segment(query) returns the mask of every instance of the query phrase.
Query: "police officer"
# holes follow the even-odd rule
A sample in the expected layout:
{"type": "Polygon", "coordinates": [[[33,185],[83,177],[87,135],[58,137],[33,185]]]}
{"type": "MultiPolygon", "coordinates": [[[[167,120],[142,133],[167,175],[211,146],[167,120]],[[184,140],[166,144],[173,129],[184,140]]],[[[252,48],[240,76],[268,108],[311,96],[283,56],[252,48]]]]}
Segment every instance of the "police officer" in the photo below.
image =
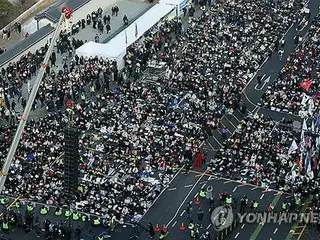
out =
{"type": "Polygon", "coordinates": [[[104,238],[102,234],[100,234],[97,239],[98,240],[104,240],[104,238]]]}
{"type": "Polygon", "coordinates": [[[30,201],[27,205],[27,212],[29,212],[29,213],[33,211],[33,206],[31,202],[30,201]]]}
{"type": "Polygon", "coordinates": [[[67,209],[65,212],[65,217],[70,217],[72,213],[71,213],[70,209],[67,209]]]}
{"type": "Polygon", "coordinates": [[[116,223],[116,216],[113,214],[112,214],[110,219],[108,223],[108,224],[111,229],[111,231],[113,231],[115,227],[116,223]]]}
{"type": "Polygon", "coordinates": [[[206,193],[204,189],[205,188],[201,188],[200,193],[199,191],[199,196],[203,198],[205,198],[206,197],[206,193]]]}
{"type": "Polygon", "coordinates": [[[85,214],[84,213],[81,217],[81,219],[84,223],[85,222],[88,220],[88,216],[85,214]]]}
{"type": "Polygon", "coordinates": [[[245,194],[241,199],[240,202],[240,212],[242,215],[245,211],[245,209],[248,203],[248,200],[245,194]]]}
{"type": "Polygon", "coordinates": [[[101,223],[100,218],[98,217],[94,219],[93,224],[95,226],[99,226],[101,223]]]}
{"type": "Polygon", "coordinates": [[[46,215],[48,213],[48,209],[44,206],[42,206],[40,212],[41,215],[46,215]]]}
{"type": "Polygon", "coordinates": [[[62,215],[62,211],[60,207],[57,207],[55,211],[55,215],[57,216],[61,216],[62,215]]]}
{"type": "Polygon", "coordinates": [[[251,208],[254,210],[252,211],[257,211],[257,210],[259,203],[256,201],[254,199],[251,203],[251,208]]]}
{"type": "Polygon", "coordinates": [[[232,205],[232,199],[231,195],[229,196],[227,196],[225,201],[226,205],[230,205],[228,206],[232,205]]]}
{"type": "Polygon", "coordinates": [[[159,238],[159,240],[161,240],[166,239],[164,238],[168,235],[167,234],[165,231],[161,230],[159,238]]]}
{"type": "Polygon", "coordinates": [[[2,227],[3,232],[8,233],[9,231],[9,224],[7,220],[5,220],[4,222],[3,220],[2,227]]]}
{"type": "Polygon", "coordinates": [[[286,212],[287,210],[287,202],[285,200],[282,202],[282,206],[281,209],[282,207],[282,212],[286,212]]]}
{"type": "Polygon", "coordinates": [[[80,218],[78,213],[77,212],[73,212],[72,217],[72,218],[74,221],[78,221],[79,219],[80,218]]]}

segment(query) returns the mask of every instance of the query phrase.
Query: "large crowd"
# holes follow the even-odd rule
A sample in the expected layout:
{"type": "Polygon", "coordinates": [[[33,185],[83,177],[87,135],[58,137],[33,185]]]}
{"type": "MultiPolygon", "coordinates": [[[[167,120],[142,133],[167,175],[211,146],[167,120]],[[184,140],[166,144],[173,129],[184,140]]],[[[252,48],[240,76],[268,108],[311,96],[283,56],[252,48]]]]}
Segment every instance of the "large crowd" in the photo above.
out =
{"type": "Polygon", "coordinates": [[[319,17],[314,19],[309,31],[303,43],[297,45],[296,49],[288,57],[284,66],[275,81],[268,88],[268,89],[262,98],[262,106],[283,111],[304,116],[312,117],[318,111],[318,104],[319,94],[318,90],[319,86],[319,69],[320,65],[319,58],[319,50],[320,44],[319,40],[320,28],[320,24],[319,17]]]}
{"type": "Polygon", "coordinates": [[[267,188],[273,188],[295,193],[302,193],[306,198],[311,194],[318,194],[319,166],[318,168],[319,150],[319,138],[315,132],[318,128],[313,126],[305,127],[303,135],[292,128],[292,121],[283,120],[279,123],[267,117],[256,115],[246,117],[238,128],[233,136],[229,138],[209,165],[209,170],[221,176],[239,180],[267,188]],[[302,141],[305,145],[302,149],[302,141]]]}
{"type": "MultiPolygon", "coordinates": [[[[63,129],[70,120],[70,115],[81,132],[80,146],[81,156],[79,169],[82,178],[75,205],[78,210],[105,215],[108,219],[115,213],[117,217],[143,214],[166,184],[177,168],[187,161],[192,161],[193,153],[198,152],[204,137],[204,127],[218,121],[226,113],[239,107],[241,91],[258,67],[273,52],[273,47],[294,21],[300,7],[296,2],[288,5],[284,2],[253,1],[221,2],[217,1],[213,7],[201,12],[200,17],[190,19],[188,28],[184,29],[181,19],[163,20],[155,34],[151,32],[129,49],[126,58],[126,66],[122,73],[118,68],[116,62],[96,57],[85,58],[81,56],[75,56],[69,65],[65,60],[61,69],[53,71],[48,64],[46,74],[41,84],[33,109],[46,107],[49,112],[47,116],[29,121],[24,132],[6,183],[4,193],[10,195],[20,195],[48,204],[59,205],[63,202],[62,187],[63,163],[60,159],[63,151],[63,129]],[[139,77],[152,60],[165,63],[165,69],[158,84],[151,84],[140,81],[139,77]],[[73,104],[71,111],[65,112],[66,101],[73,104]]],[[[5,90],[5,100],[9,114],[14,113],[13,98],[17,96],[23,100],[26,96],[21,96],[22,88],[36,73],[48,47],[46,46],[34,53],[30,53],[1,71],[1,85],[5,90]]],[[[0,157],[3,164],[15,130],[15,120],[18,116],[14,115],[10,125],[1,127],[0,136],[0,157]]],[[[54,55],[63,53],[66,59],[73,54],[73,49],[77,44],[81,45],[81,40],[75,40],[62,34],[57,45],[57,53],[51,55],[51,64],[56,61],[54,55]]],[[[229,175],[227,168],[236,163],[235,171],[244,163],[239,161],[221,161],[227,165],[220,171],[229,175]]],[[[256,123],[250,130],[258,128],[262,133],[256,133],[261,137],[265,131],[256,123]]],[[[280,175],[267,166],[269,176],[280,175]]],[[[247,122],[242,126],[247,129],[252,125],[247,122]]],[[[1,115],[5,118],[9,115],[5,110],[1,115]]],[[[246,137],[244,141],[249,141],[250,136],[246,137]]],[[[272,124],[266,121],[266,127],[272,124]]]]}

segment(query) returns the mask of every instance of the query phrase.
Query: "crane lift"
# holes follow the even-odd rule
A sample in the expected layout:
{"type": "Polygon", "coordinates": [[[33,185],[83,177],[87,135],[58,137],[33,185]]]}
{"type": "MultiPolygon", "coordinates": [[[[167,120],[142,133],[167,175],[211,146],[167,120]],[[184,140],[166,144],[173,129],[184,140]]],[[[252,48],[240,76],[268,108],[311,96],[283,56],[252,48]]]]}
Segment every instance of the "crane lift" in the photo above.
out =
{"type": "Polygon", "coordinates": [[[19,143],[29,116],[33,104],[35,99],[46,69],[49,60],[53,50],[55,44],[60,34],[64,22],[66,22],[66,26],[72,14],[72,10],[64,7],[62,10],[62,13],[58,22],[56,26],[56,29],[54,33],[45,56],[43,63],[40,64],[41,67],[37,75],[31,92],[25,108],[21,117],[16,131],[4,164],[0,173],[0,193],[2,193],[4,186],[11,164],[16,152],[19,143]]]}

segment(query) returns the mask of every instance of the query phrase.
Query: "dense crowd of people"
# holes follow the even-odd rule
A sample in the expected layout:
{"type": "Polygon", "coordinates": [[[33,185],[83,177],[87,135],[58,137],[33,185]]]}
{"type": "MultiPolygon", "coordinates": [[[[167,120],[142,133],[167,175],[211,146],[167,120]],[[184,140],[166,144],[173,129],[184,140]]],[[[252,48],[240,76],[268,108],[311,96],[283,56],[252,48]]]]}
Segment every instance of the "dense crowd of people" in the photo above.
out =
{"type": "Polygon", "coordinates": [[[265,117],[257,115],[246,117],[236,131],[234,135],[227,140],[224,146],[210,163],[209,170],[221,176],[236,179],[268,188],[269,187],[295,193],[302,193],[305,198],[312,194],[318,194],[319,168],[318,164],[319,154],[319,138],[315,133],[314,125],[309,127],[305,127],[304,133],[300,135],[293,131],[292,123],[284,120],[279,123],[265,117]]]}
{"type": "MultiPolygon", "coordinates": [[[[272,46],[278,41],[294,20],[301,6],[297,3],[287,5],[283,2],[252,1],[222,2],[217,1],[215,6],[201,12],[200,17],[190,19],[188,28],[184,29],[181,19],[176,18],[172,21],[163,20],[155,34],[150,33],[130,48],[126,56],[126,66],[124,72],[119,71],[116,62],[96,57],[85,58],[77,55],[68,65],[65,59],[62,67],[53,72],[49,64],[32,109],[46,107],[49,113],[47,116],[29,121],[25,129],[5,186],[5,194],[27,196],[31,199],[48,204],[59,205],[63,204],[62,187],[63,163],[59,160],[63,149],[63,130],[72,117],[74,123],[81,132],[80,148],[81,156],[79,169],[82,178],[75,204],[78,210],[104,215],[109,219],[115,214],[118,220],[124,216],[143,214],[163,188],[177,169],[186,161],[192,161],[193,153],[199,152],[200,146],[205,137],[204,130],[207,125],[213,125],[221,117],[239,107],[241,91],[258,67],[273,50],[272,46]],[[138,81],[139,76],[147,67],[151,60],[161,61],[167,63],[159,84],[152,84],[138,81]],[[66,104],[70,110],[65,112],[66,104]]],[[[7,111],[14,113],[15,107],[10,99],[17,95],[22,100],[26,97],[20,95],[24,84],[35,75],[49,46],[45,46],[34,54],[30,53],[1,71],[1,85],[5,90],[7,111]]],[[[74,40],[69,36],[62,34],[57,44],[57,52],[51,55],[51,65],[55,65],[57,54],[72,55],[75,46],[82,45],[81,40],[74,40]]],[[[15,130],[15,121],[11,121],[10,126],[2,126],[0,133],[0,160],[3,164],[15,130]]],[[[243,163],[238,160],[227,162],[221,158],[223,174],[229,174],[227,168],[236,163],[235,172],[243,163]]],[[[249,131],[255,129],[248,122],[242,126],[249,131]]],[[[1,114],[9,120],[18,116],[9,117],[6,111],[1,114]]],[[[269,167],[270,175],[279,175],[269,167]]],[[[260,124],[253,125],[259,129],[260,124]]]]}
{"type": "Polygon", "coordinates": [[[314,19],[304,43],[298,45],[294,51],[290,54],[277,78],[268,88],[268,89],[262,98],[262,105],[269,108],[279,109],[282,111],[286,111],[295,114],[312,117],[318,109],[318,104],[319,94],[318,90],[319,86],[319,69],[320,65],[319,58],[319,51],[320,43],[318,37],[320,33],[320,21],[319,17],[314,19]]]}

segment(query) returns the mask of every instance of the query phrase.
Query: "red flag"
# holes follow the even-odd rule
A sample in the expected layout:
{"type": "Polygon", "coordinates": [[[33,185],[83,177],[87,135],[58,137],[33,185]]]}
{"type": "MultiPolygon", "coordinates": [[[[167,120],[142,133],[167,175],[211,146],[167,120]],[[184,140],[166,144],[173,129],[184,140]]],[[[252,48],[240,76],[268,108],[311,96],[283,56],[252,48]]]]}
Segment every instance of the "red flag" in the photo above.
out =
{"type": "Polygon", "coordinates": [[[69,109],[74,107],[75,106],[75,102],[71,100],[67,99],[64,100],[65,106],[68,110],[69,109]]]}
{"type": "Polygon", "coordinates": [[[300,85],[305,91],[308,91],[312,83],[311,79],[309,78],[305,79],[300,83],[300,85]]]}
{"type": "Polygon", "coordinates": [[[138,33],[137,22],[136,24],[135,22],[135,36],[137,39],[138,33]]]}

